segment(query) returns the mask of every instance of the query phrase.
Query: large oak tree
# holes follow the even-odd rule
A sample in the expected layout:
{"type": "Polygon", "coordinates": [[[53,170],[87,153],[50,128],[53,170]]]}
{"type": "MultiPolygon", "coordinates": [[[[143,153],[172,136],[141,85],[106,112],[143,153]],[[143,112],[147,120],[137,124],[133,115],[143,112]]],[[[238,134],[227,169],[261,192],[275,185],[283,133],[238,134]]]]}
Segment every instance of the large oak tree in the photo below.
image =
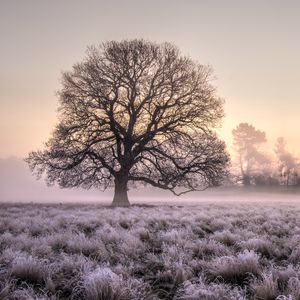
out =
{"type": "Polygon", "coordinates": [[[177,195],[190,191],[201,190],[210,186],[219,185],[226,174],[226,167],[229,159],[223,143],[212,130],[220,121],[223,115],[223,101],[215,95],[215,89],[211,84],[211,69],[196,62],[185,56],[173,45],[168,43],[158,44],[142,40],[126,40],[121,42],[112,41],[104,43],[97,47],[90,47],[84,60],[74,65],[72,71],[63,73],[61,89],[59,93],[59,121],[50,139],[42,151],[31,152],[26,159],[34,173],[40,176],[44,173],[49,184],[57,183],[62,187],[81,187],[86,188],[95,187],[104,190],[114,184],[115,190],[113,205],[128,206],[128,184],[138,182],[171,191],[177,195]]]}

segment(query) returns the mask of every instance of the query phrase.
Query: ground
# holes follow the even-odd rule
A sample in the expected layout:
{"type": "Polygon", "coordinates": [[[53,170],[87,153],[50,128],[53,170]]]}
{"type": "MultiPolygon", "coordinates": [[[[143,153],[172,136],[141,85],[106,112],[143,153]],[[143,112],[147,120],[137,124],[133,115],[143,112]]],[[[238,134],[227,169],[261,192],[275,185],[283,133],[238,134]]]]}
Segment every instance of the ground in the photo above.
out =
{"type": "Polygon", "coordinates": [[[296,202],[261,202],[243,203],[210,201],[206,203],[183,205],[135,205],[129,208],[112,208],[94,204],[1,204],[0,217],[0,299],[84,299],[88,300],[181,299],[191,300],[202,299],[300,299],[300,205],[296,202]]]}

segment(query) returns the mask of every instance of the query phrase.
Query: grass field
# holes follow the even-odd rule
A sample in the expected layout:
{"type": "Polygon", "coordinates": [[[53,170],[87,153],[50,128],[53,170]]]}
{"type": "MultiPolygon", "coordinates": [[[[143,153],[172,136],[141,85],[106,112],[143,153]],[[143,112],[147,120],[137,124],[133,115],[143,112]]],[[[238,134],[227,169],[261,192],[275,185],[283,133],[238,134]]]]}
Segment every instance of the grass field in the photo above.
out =
{"type": "Polygon", "coordinates": [[[164,299],[184,299],[188,300],[205,299],[300,299],[300,207],[295,203],[249,203],[223,204],[219,202],[185,206],[176,205],[144,206],[133,206],[129,208],[111,208],[93,204],[80,205],[38,204],[1,204],[0,217],[0,299],[85,299],[89,300],[164,299]]]}

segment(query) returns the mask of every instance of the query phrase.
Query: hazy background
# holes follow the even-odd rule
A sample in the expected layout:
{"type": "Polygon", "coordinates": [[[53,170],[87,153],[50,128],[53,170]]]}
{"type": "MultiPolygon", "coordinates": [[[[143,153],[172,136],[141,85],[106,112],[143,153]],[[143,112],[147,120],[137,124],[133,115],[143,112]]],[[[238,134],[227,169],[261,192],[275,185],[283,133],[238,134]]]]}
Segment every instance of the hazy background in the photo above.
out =
{"type": "Polygon", "coordinates": [[[109,40],[118,40],[134,38],[142,38],[160,42],[167,41],[174,43],[186,54],[204,64],[212,64],[216,77],[215,84],[221,97],[225,99],[226,116],[220,133],[231,148],[231,130],[241,122],[247,122],[266,132],[270,149],[278,136],[285,136],[289,149],[299,155],[300,75],[300,20],[299,16],[300,2],[296,0],[217,1],[133,0],[121,1],[86,1],[66,0],[54,1],[28,0],[24,1],[0,0],[0,196],[0,200],[11,198],[30,201],[36,199],[53,198],[94,197],[94,192],[63,191],[47,188],[43,182],[34,183],[21,160],[30,151],[42,147],[49,137],[56,121],[57,98],[54,93],[60,89],[61,71],[70,70],[73,64],[83,59],[87,46],[109,40]]]}

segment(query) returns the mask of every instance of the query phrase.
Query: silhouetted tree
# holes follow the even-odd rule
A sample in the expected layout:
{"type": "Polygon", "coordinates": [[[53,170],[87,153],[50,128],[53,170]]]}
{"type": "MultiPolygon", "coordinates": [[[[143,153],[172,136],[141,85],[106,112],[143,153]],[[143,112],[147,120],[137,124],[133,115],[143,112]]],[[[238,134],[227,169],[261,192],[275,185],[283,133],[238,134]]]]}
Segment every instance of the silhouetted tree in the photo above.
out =
{"type": "Polygon", "coordinates": [[[72,71],[63,73],[62,88],[60,92],[59,122],[44,151],[30,152],[27,160],[33,172],[40,176],[44,173],[49,184],[58,183],[61,187],[106,188],[114,184],[115,190],[113,205],[124,206],[129,205],[127,193],[129,183],[139,182],[170,191],[177,195],[187,192],[218,185],[226,174],[226,166],[229,159],[223,142],[219,140],[212,130],[223,116],[223,101],[216,96],[214,87],[210,84],[211,68],[199,64],[182,55],[176,47],[168,43],[158,44],[142,40],[120,41],[105,42],[98,47],[90,47],[83,62],[74,65],[72,71]]]}
{"type": "Polygon", "coordinates": [[[234,142],[234,146],[238,156],[238,163],[240,171],[242,178],[243,185],[248,186],[251,184],[251,180],[255,172],[261,170],[261,166],[269,162],[267,156],[261,150],[260,152],[259,146],[266,142],[266,138],[265,133],[257,129],[253,126],[247,123],[241,123],[232,131],[234,142]]]}
{"type": "Polygon", "coordinates": [[[293,185],[297,185],[298,183],[298,169],[300,165],[296,157],[293,156],[286,148],[286,142],[284,138],[283,137],[279,137],[275,145],[275,149],[274,150],[277,156],[278,162],[278,166],[279,174],[283,181],[286,186],[293,185]]]}

